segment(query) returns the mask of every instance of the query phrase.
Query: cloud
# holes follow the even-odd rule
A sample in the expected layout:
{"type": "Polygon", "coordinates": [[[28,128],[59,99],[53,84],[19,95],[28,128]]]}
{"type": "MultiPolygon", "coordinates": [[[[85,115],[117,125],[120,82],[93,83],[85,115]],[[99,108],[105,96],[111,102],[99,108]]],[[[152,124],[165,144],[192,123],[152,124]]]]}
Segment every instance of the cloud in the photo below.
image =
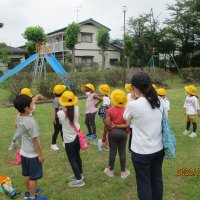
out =
{"type": "Polygon", "coordinates": [[[9,45],[16,46],[23,45],[25,41],[22,36],[22,34],[26,28],[26,27],[39,25],[42,26],[47,33],[64,27],[73,21],[77,21],[77,7],[79,11],[78,14],[79,21],[82,21],[91,18],[103,24],[111,29],[111,38],[121,38],[123,34],[123,15],[122,8],[125,4],[128,8],[126,15],[126,20],[130,17],[136,17],[140,14],[145,12],[146,13],[150,12],[150,9],[153,8],[156,14],[160,14],[160,18],[163,20],[167,15],[166,4],[171,4],[175,2],[175,0],[106,0],[73,0],[75,1],[61,0],[54,1],[48,0],[0,0],[0,22],[4,23],[4,27],[0,29],[0,42],[5,42],[9,45]]]}

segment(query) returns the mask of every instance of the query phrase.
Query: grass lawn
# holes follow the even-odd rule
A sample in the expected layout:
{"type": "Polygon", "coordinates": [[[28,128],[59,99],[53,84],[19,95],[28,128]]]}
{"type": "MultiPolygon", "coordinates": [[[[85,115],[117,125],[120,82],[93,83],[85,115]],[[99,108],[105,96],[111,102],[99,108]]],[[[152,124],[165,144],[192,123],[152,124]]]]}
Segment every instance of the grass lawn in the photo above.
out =
{"type": "MultiPolygon", "coordinates": [[[[99,199],[112,200],[137,199],[135,174],[131,160],[130,155],[127,150],[127,167],[131,172],[131,176],[124,180],[120,178],[119,158],[117,157],[115,165],[115,178],[108,178],[103,172],[104,168],[108,166],[108,151],[99,152],[96,146],[89,143],[89,149],[81,152],[86,186],[79,188],[70,188],[67,186],[68,182],[67,178],[72,172],[64,150],[61,144],[61,139],[59,135],[58,140],[59,151],[55,152],[50,149],[51,140],[53,129],[51,121],[51,104],[39,104],[36,106],[35,119],[39,122],[41,133],[41,142],[43,153],[46,159],[44,166],[44,177],[39,181],[39,185],[42,189],[42,194],[48,196],[50,200],[95,200],[99,199]]],[[[183,105],[185,98],[183,86],[177,86],[168,90],[168,97],[171,103],[171,110],[169,114],[169,118],[175,134],[177,142],[177,156],[176,160],[164,161],[163,166],[164,200],[200,200],[200,179],[197,175],[191,176],[177,176],[177,171],[181,168],[189,168],[200,169],[200,136],[192,139],[185,136],[182,133],[185,128],[185,119],[183,115],[183,105]]],[[[0,169],[0,175],[9,175],[13,183],[13,187],[20,191],[26,191],[21,174],[21,166],[12,165],[5,161],[9,159],[14,159],[14,152],[9,152],[8,147],[13,136],[15,129],[13,124],[15,112],[14,108],[5,108],[1,107],[0,110],[0,169]]],[[[84,122],[85,100],[80,100],[78,104],[80,108],[80,119],[81,129],[86,132],[86,128],[84,122]]],[[[96,120],[98,136],[101,137],[102,123],[97,115],[96,120]]],[[[0,87],[1,96],[0,101],[5,100],[4,96],[9,94],[0,87]]],[[[0,199],[8,199],[4,195],[0,195],[0,199]]],[[[198,118],[198,127],[200,125],[198,118]]]]}

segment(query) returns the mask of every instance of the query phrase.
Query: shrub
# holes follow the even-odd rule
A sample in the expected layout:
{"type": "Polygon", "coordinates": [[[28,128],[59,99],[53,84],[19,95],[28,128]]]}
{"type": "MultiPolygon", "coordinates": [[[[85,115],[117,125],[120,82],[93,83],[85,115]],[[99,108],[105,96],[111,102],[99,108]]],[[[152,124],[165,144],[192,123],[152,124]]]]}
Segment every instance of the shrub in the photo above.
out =
{"type": "Polygon", "coordinates": [[[27,87],[27,88],[31,88],[32,83],[33,75],[32,73],[23,72],[19,72],[21,73],[18,73],[14,75],[6,81],[6,87],[9,91],[10,93],[9,100],[12,101],[13,101],[17,94],[19,94],[22,88],[27,87]]]}
{"type": "Polygon", "coordinates": [[[180,71],[180,75],[182,79],[186,82],[196,81],[200,81],[200,67],[194,67],[196,68],[190,67],[188,68],[182,68],[180,71]]]}
{"type": "Polygon", "coordinates": [[[37,89],[37,92],[44,95],[44,96],[48,98],[52,98],[53,96],[53,91],[52,93],[53,87],[57,84],[63,83],[62,82],[61,78],[55,73],[53,72],[51,73],[47,73],[46,76],[46,81],[43,77],[37,80],[35,84],[37,89]]]}

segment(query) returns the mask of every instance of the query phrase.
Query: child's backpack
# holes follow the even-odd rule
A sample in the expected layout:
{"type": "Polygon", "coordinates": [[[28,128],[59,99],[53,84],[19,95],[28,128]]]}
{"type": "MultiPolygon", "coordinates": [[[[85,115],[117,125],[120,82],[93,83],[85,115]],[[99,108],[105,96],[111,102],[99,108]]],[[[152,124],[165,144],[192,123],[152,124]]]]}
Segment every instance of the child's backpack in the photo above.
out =
{"type": "Polygon", "coordinates": [[[8,163],[20,165],[21,163],[21,157],[20,150],[17,150],[15,153],[15,160],[9,160],[7,161],[8,163]]]}

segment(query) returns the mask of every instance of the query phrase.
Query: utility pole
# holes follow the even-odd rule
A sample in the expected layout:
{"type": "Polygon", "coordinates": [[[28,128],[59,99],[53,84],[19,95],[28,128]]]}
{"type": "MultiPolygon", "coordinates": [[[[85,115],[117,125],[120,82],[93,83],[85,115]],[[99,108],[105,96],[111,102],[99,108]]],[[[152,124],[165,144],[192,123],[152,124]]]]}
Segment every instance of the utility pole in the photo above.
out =
{"type": "Polygon", "coordinates": [[[78,6],[77,8],[76,6],[76,12],[77,22],[78,24],[79,18],[79,14],[80,8],[83,6],[78,6]]]}
{"type": "Polygon", "coordinates": [[[123,55],[124,67],[123,74],[123,78],[124,80],[123,81],[125,85],[126,81],[126,63],[125,48],[125,41],[126,27],[126,13],[128,10],[127,6],[123,6],[122,9],[122,11],[124,15],[123,18],[124,16],[124,24],[123,28],[124,28],[123,38],[124,44],[123,55]]]}

